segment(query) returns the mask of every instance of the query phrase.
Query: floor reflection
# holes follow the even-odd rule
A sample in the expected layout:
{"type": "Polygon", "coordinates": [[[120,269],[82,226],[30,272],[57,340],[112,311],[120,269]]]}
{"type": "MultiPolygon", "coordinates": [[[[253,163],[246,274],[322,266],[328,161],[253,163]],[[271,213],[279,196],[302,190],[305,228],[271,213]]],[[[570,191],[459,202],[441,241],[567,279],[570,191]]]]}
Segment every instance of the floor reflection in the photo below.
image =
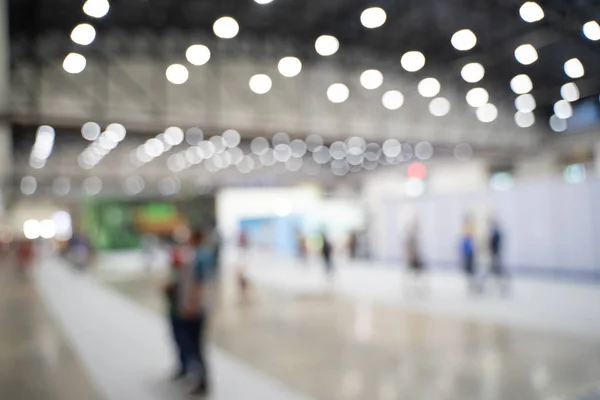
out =
{"type": "MultiPolygon", "coordinates": [[[[403,309],[399,307],[360,303],[331,294],[295,295],[257,288],[251,302],[243,304],[223,296],[213,319],[212,340],[224,349],[290,387],[321,400],[354,399],[382,399],[409,398],[413,400],[426,399],[489,400],[521,399],[544,400],[578,393],[593,386],[600,378],[600,343],[572,337],[478,321],[453,318],[403,309]]],[[[117,284],[117,289],[161,313],[162,305],[155,284],[148,281],[117,284]]]]}

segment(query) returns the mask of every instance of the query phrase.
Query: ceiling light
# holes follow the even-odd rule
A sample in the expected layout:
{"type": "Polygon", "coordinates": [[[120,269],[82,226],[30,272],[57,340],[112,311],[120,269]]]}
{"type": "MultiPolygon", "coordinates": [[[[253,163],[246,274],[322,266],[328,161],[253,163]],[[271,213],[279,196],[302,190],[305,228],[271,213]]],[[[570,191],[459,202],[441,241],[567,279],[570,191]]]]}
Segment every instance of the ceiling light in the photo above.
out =
{"type": "Polygon", "coordinates": [[[271,78],[267,75],[263,74],[257,74],[252,77],[249,81],[249,86],[252,91],[257,94],[266,94],[271,90],[272,86],[272,82],[271,78]]]}
{"type": "Polygon", "coordinates": [[[584,34],[589,40],[596,41],[600,40],[600,25],[595,21],[590,21],[586,23],[585,23],[583,27],[583,32],[584,34]]]}
{"type": "Polygon", "coordinates": [[[529,65],[533,63],[538,60],[538,54],[536,49],[530,44],[523,44],[515,49],[514,55],[516,60],[520,63],[524,65],[529,65]]]}
{"type": "Polygon", "coordinates": [[[337,38],[333,36],[329,35],[322,35],[316,40],[315,44],[315,48],[318,54],[322,56],[330,56],[336,53],[339,49],[339,42],[337,38]]]}
{"type": "Polygon", "coordinates": [[[116,134],[116,142],[120,142],[124,140],[126,136],[126,129],[122,124],[116,123],[112,123],[107,126],[106,131],[116,134]]]}
{"type": "Polygon", "coordinates": [[[242,160],[244,156],[244,151],[242,150],[238,147],[234,147],[227,150],[227,153],[231,159],[231,164],[235,165],[239,164],[242,160]]]}
{"type": "Polygon", "coordinates": [[[239,25],[235,19],[231,17],[225,16],[227,17],[222,17],[215,21],[213,28],[214,33],[219,37],[223,39],[230,39],[235,37],[239,32],[239,25]]]}
{"type": "Polygon", "coordinates": [[[367,145],[366,141],[362,137],[354,136],[356,137],[351,137],[346,140],[346,146],[348,150],[348,154],[351,155],[360,155],[364,153],[366,149],[367,145]]]}
{"type": "Polygon", "coordinates": [[[21,179],[21,181],[20,188],[22,193],[27,196],[31,195],[35,193],[37,189],[37,183],[36,179],[32,176],[26,176],[21,179]]]}
{"type": "Polygon", "coordinates": [[[555,115],[552,115],[549,120],[550,125],[551,129],[555,131],[556,132],[563,132],[567,129],[568,125],[567,121],[566,119],[562,119],[555,115]]]}
{"type": "Polygon", "coordinates": [[[308,149],[307,145],[303,140],[297,139],[290,143],[290,147],[292,154],[292,156],[298,158],[303,157],[306,153],[308,149]]]}
{"type": "Polygon", "coordinates": [[[264,153],[260,155],[260,161],[262,165],[269,167],[275,165],[276,161],[274,157],[274,151],[269,148],[268,147],[264,153]]]}
{"type": "Polygon", "coordinates": [[[87,45],[91,44],[94,40],[96,36],[96,32],[93,26],[89,24],[84,23],[76,26],[72,31],[71,36],[72,41],[78,44],[83,45],[87,45]]]}
{"type": "Polygon", "coordinates": [[[209,61],[211,57],[211,53],[209,48],[205,45],[195,44],[197,45],[192,45],[187,49],[186,53],[186,57],[188,61],[192,64],[196,66],[200,66],[205,64],[209,61]]]}
{"type": "Polygon", "coordinates": [[[223,139],[225,143],[226,147],[231,148],[236,147],[240,144],[241,140],[241,136],[238,131],[231,129],[225,131],[222,135],[223,139]]]}
{"type": "Polygon", "coordinates": [[[344,159],[347,155],[348,154],[347,149],[345,143],[340,141],[335,141],[337,142],[332,143],[329,150],[331,157],[332,158],[336,160],[340,160],[344,159]]]}
{"type": "Polygon", "coordinates": [[[302,63],[298,58],[294,57],[284,57],[279,61],[278,65],[278,69],[281,75],[289,78],[297,76],[301,72],[302,68],[302,63]]]}
{"type": "Polygon", "coordinates": [[[337,83],[330,86],[327,91],[327,96],[330,101],[334,103],[342,103],[346,101],[349,97],[350,92],[348,87],[345,84],[337,83]]]}
{"type": "Polygon", "coordinates": [[[461,71],[461,75],[463,79],[467,82],[471,83],[475,83],[481,81],[485,75],[485,68],[479,63],[469,63],[464,66],[461,71]]]}
{"type": "Polygon", "coordinates": [[[204,133],[203,132],[200,128],[196,127],[190,127],[186,132],[186,140],[189,145],[193,146],[197,145],[202,141],[204,137],[204,133]]]}
{"type": "Polygon", "coordinates": [[[105,153],[107,153],[111,150],[117,147],[118,143],[118,141],[111,135],[107,135],[107,134],[106,130],[99,138],[97,142],[98,145],[100,149],[105,151],[105,153]]]}
{"type": "Polygon", "coordinates": [[[429,104],[429,110],[432,115],[439,117],[447,115],[450,112],[451,104],[447,98],[439,97],[432,100],[429,104]]]}
{"type": "Polygon", "coordinates": [[[515,106],[517,110],[523,113],[529,113],[536,109],[537,104],[534,96],[528,93],[529,94],[525,94],[518,96],[515,100],[515,106]]]}
{"type": "Polygon", "coordinates": [[[532,23],[539,21],[544,18],[544,12],[540,5],[535,2],[530,1],[523,4],[520,9],[520,15],[522,19],[526,22],[532,23]]]}
{"type": "Polygon", "coordinates": [[[496,106],[490,103],[487,103],[477,109],[476,113],[477,117],[480,121],[485,123],[489,123],[493,121],[497,118],[498,114],[498,110],[496,106]]]}
{"type": "Polygon", "coordinates": [[[490,98],[489,92],[483,88],[473,88],[467,92],[467,103],[472,107],[478,108],[482,106],[488,102],[490,98]]]}
{"type": "Polygon", "coordinates": [[[54,222],[54,221],[47,219],[49,220],[45,220],[41,221],[40,226],[40,237],[44,239],[49,239],[53,238],[56,234],[56,226],[54,222]]]}
{"type": "Polygon", "coordinates": [[[465,143],[460,143],[462,144],[458,144],[455,148],[454,153],[455,158],[459,161],[465,162],[469,161],[472,157],[473,156],[473,152],[472,148],[469,144],[465,143]]]}
{"type": "Polygon", "coordinates": [[[571,103],[565,100],[558,100],[554,105],[554,112],[557,117],[563,119],[567,119],[572,117],[573,115],[573,109],[571,103]]]}
{"type": "Polygon", "coordinates": [[[308,150],[312,152],[313,151],[317,148],[323,145],[323,139],[320,135],[316,134],[310,134],[306,139],[307,146],[308,150]]]}
{"type": "Polygon", "coordinates": [[[165,137],[165,141],[170,145],[172,146],[176,146],[182,143],[184,139],[184,133],[182,129],[178,127],[174,126],[166,129],[164,133],[165,137]]]}
{"type": "Polygon", "coordinates": [[[103,184],[101,179],[97,177],[89,177],[84,180],[83,185],[84,190],[86,195],[89,196],[94,196],[100,193],[102,189],[103,184]]]}
{"type": "Polygon", "coordinates": [[[318,164],[325,164],[330,161],[331,157],[330,153],[327,147],[323,146],[320,146],[313,150],[313,157],[314,161],[318,164]]]}
{"type": "Polygon", "coordinates": [[[257,3],[263,5],[268,4],[274,1],[272,0],[253,0],[257,3]]]}
{"type": "Polygon", "coordinates": [[[366,70],[361,74],[360,79],[361,84],[365,89],[372,90],[379,88],[383,83],[384,78],[381,72],[373,69],[374,70],[366,70]]]}
{"type": "Polygon", "coordinates": [[[101,18],[105,16],[108,12],[110,8],[110,3],[106,0],[87,0],[83,6],[83,11],[88,15],[94,18],[101,18]]]}
{"type": "Polygon", "coordinates": [[[136,195],[142,192],[145,187],[145,183],[144,179],[138,176],[129,176],[125,181],[123,185],[123,189],[126,194],[132,196],[136,195]]]}
{"type": "Polygon", "coordinates": [[[303,167],[303,163],[304,163],[302,158],[292,158],[286,162],[286,169],[289,171],[294,172],[298,171],[303,167]]]}
{"type": "Polygon", "coordinates": [[[189,73],[186,67],[180,64],[173,64],[167,68],[166,73],[167,80],[172,83],[177,85],[181,85],[187,81],[189,77],[189,73]]]}
{"type": "Polygon", "coordinates": [[[278,144],[274,149],[274,158],[279,162],[287,162],[292,156],[291,149],[289,145],[287,144],[278,144]]]}
{"type": "Polygon", "coordinates": [[[271,141],[274,148],[278,145],[281,144],[289,144],[291,140],[289,135],[287,133],[281,132],[277,132],[279,133],[274,134],[271,141]]]}
{"type": "Polygon", "coordinates": [[[69,178],[65,177],[61,177],[56,179],[55,179],[53,183],[53,191],[56,196],[65,196],[70,192],[71,188],[71,182],[69,178]]]}
{"type": "Polygon", "coordinates": [[[38,239],[40,237],[41,231],[40,222],[36,220],[30,219],[32,220],[27,220],[23,225],[23,232],[25,237],[30,240],[38,239]]]}
{"type": "Polygon", "coordinates": [[[428,160],[433,156],[434,150],[432,145],[428,142],[424,141],[425,142],[419,142],[415,147],[415,153],[416,157],[422,160],[428,160]]]}
{"type": "Polygon", "coordinates": [[[532,126],[535,122],[535,117],[533,113],[531,112],[525,112],[517,111],[515,115],[515,121],[518,126],[522,128],[527,128],[532,126]]]}
{"type": "Polygon", "coordinates": [[[435,97],[441,91],[441,86],[438,80],[434,78],[424,78],[418,85],[418,91],[421,96],[426,97],[435,97]]]}
{"type": "Polygon", "coordinates": [[[529,93],[533,88],[533,84],[531,80],[528,75],[522,74],[514,77],[510,82],[510,86],[513,92],[517,94],[522,94],[529,93]]]}
{"type": "Polygon", "coordinates": [[[575,83],[571,82],[571,83],[564,84],[561,88],[560,92],[563,99],[567,101],[572,102],[579,100],[580,96],[580,93],[578,87],[575,83]]]}
{"type": "Polygon", "coordinates": [[[267,139],[263,137],[257,137],[252,140],[250,146],[252,152],[257,155],[262,155],[266,153],[269,148],[269,143],[267,139]]]}
{"type": "Polygon", "coordinates": [[[477,42],[477,38],[475,34],[471,30],[467,29],[457,31],[452,37],[451,40],[453,47],[460,51],[466,51],[471,49],[475,46],[477,42]]]}
{"type": "Polygon", "coordinates": [[[415,72],[423,68],[426,62],[425,56],[421,52],[417,51],[409,51],[402,56],[401,60],[401,64],[404,69],[409,72],[415,72]]]}
{"type": "Polygon", "coordinates": [[[580,78],[585,74],[584,68],[580,60],[576,58],[575,58],[568,60],[564,65],[564,70],[567,75],[571,78],[575,79],[580,78]]]}
{"type": "Polygon", "coordinates": [[[392,90],[385,93],[382,97],[382,102],[383,106],[389,110],[396,110],[400,108],[404,103],[404,97],[401,92],[396,90],[392,90]]]}
{"type": "Polygon", "coordinates": [[[243,158],[236,166],[237,170],[241,173],[245,174],[249,173],[253,170],[255,166],[255,162],[253,158],[247,155],[243,157],[243,158]]]}
{"type": "Polygon", "coordinates": [[[154,138],[150,138],[144,145],[144,149],[146,153],[147,154],[151,157],[154,158],[159,157],[164,152],[165,148],[163,142],[158,139],[154,138]]]}
{"type": "Polygon", "coordinates": [[[83,138],[89,141],[93,141],[97,139],[100,135],[101,131],[101,129],[100,125],[94,122],[88,122],[84,124],[83,125],[81,130],[82,136],[83,138]]]}
{"type": "Polygon", "coordinates": [[[382,8],[378,7],[372,7],[363,11],[361,15],[361,22],[364,27],[371,29],[377,28],[382,26],[386,21],[387,17],[386,13],[382,8]]]}
{"type": "Polygon", "coordinates": [[[85,69],[86,65],[86,59],[83,55],[76,53],[69,53],[65,58],[63,62],[63,69],[67,72],[71,74],[76,74],[80,73],[85,69]]]}
{"type": "Polygon", "coordinates": [[[398,140],[394,139],[387,139],[383,144],[382,148],[383,154],[387,157],[396,157],[401,154],[402,150],[402,146],[400,142],[398,140]]]}

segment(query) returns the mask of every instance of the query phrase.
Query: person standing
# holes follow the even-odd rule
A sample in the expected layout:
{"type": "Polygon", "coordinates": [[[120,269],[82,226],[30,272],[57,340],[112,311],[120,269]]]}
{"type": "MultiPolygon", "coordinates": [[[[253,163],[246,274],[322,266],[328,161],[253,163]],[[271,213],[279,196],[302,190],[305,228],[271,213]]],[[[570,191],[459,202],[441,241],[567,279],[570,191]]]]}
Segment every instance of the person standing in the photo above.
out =
{"type": "Polygon", "coordinates": [[[197,385],[193,391],[192,395],[206,395],[209,391],[209,371],[205,348],[206,329],[208,321],[210,294],[210,287],[213,280],[215,269],[215,253],[210,241],[210,237],[200,230],[193,234],[194,254],[193,262],[181,273],[180,290],[180,310],[183,327],[183,341],[187,360],[188,368],[198,373],[197,385]]]}
{"type": "Polygon", "coordinates": [[[461,253],[463,268],[466,274],[468,282],[469,291],[474,294],[477,290],[476,276],[475,261],[475,243],[472,222],[468,219],[465,224],[463,235],[461,241],[461,253]]]}
{"type": "Polygon", "coordinates": [[[333,250],[331,242],[324,233],[322,236],[322,248],[321,250],[325,268],[326,274],[331,278],[333,274],[333,267],[332,254],[333,250]]]}
{"type": "Polygon", "coordinates": [[[171,270],[170,279],[164,289],[168,307],[168,315],[176,348],[177,349],[179,365],[178,369],[174,376],[175,380],[185,377],[188,372],[188,359],[187,350],[185,342],[185,330],[183,320],[180,315],[179,294],[179,286],[182,280],[182,272],[186,266],[190,264],[193,258],[193,249],[190,244],[190,232],[186,231],[187,234],[174,235],[174,242],[170,254],[170,262],[171,270]]]}
{"type": "Polygon", "coordinates": [[[489,240],[489,248],[491,260],[490,271],[488,272],[495,276],[498,282],[501,291],[506,295],[508,291],[508,276],[503,266],[501,257],[503,241],[503,234],[500,226],[498,222],[495,220],[491,222],[491,226],[489,240]]]}

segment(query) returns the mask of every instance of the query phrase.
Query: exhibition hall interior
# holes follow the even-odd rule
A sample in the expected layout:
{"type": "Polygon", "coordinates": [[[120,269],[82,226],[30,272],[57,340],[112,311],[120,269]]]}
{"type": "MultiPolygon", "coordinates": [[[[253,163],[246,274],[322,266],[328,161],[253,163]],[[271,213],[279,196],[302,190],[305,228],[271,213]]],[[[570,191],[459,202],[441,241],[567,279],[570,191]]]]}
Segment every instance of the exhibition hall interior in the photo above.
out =
{"type": "Polygon", "coordinates": [[[0,0],[0,400],[177,400],[182,399],[351,400],[600,400],[600,57],[600,0],[0,0]]]}

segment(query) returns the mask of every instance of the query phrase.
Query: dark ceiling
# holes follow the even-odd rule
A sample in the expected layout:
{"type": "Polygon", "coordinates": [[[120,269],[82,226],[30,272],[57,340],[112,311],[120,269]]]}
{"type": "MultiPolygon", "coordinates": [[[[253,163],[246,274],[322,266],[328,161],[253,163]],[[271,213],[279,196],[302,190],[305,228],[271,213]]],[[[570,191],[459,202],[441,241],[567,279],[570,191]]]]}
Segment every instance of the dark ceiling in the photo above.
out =
{"type": "MultiPolygon", "coordinates": [[[[470,61],[480,61],[486,68],[486,80],[511,95],[508,83],[514,75],[528,73],[534,82],[536,99],[541,107],[550,106],[560,98],[558,88],[570,80],[563,71],[564,61],[577,56],[586,68],[586,75],[579,86],[583,97],[597,95],[600,91],[600,43],[587,40],[581,32],[582,25],[593,18],[600,22],[600,0],[539,0],[547,16],[540,22],[531,24],[524,22],[518,15],[522,0],[277,0],[262,6],[251,0],[112,0],[110,13],[105,17],[92,22],[100,33],[115,30],[125,34],[145,32],[156,34],[171,30],[211,33],[214,21],[219,17],[229,15],[237,19],[241,28],[240,34],[264,40],[278,38],[289,41],[304,50],[300,53],[316,57],[313,47],[315,38],[326,32],[337,36],[341,43],[340,53],[349,47],[368,50],[370,56],[397,61],[405,51],[417,49],[426,54],[428,65],[440,70],[449,69],[470,61]],[[380,6],[387,11],[387,23],[379,29],[369,30],[360,25],[360,13],[369,6],[380,6]],[[457,51],[450,45],[450,38],[455,31],[468,27],[478,36],[476,48],[466,52],[457,51]],[[538,49],[540,59],[529,67],[516,63],[513,53],[515,48],[522,43],[530,43],[538,49]]],[[[52,33],[61,33],[65,43],[69,44],[69,33],[76,24],[92,20],[82,12],[83,0],[10,0],[10,29],[12,37],[31,40],[52,33]]]]}

